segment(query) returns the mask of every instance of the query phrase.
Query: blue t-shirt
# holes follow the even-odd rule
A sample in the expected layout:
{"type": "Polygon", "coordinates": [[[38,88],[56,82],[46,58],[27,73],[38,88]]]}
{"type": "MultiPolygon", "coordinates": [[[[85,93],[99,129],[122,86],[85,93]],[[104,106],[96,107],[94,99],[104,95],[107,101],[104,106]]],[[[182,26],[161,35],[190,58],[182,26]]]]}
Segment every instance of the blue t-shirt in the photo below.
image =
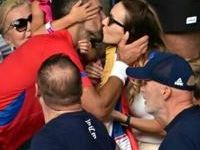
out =
{"type": "Polygon", "coordinates": [[[165,138],[161,144],[159,150],[200,150],[200,107],[198,106],[194,106],[190,108],[184,110],[175,117],[166,128],[167,134],[165,138]]]}
{"type": "Polygon", "coordinates": [[[106,129],[104,125],[92,115],[89,113],[85,111],[80,111],[78,112],[66,113],[61,115],[47,123],[39,132],[33,139],[31,145],[31,150],[114,150],[116,146],[115,142],[108,134],[106,129]]]}

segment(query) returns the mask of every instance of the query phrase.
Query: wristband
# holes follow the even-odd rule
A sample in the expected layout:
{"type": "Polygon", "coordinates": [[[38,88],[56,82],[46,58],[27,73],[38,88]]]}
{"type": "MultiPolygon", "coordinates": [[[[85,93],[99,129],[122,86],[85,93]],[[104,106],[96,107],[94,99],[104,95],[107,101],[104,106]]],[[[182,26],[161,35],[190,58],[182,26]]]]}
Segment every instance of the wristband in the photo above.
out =
{"type": "Polygon", "coordinates": [[[45,29],[46,29],[48,33],[53,33],[54,31],[52,27],[51,22],[50,21],[45,24],[45,29]]]}
{"type": "Polygon", "coordinates": [[[127,78],[126,70],[128,67],[128,65],[121,61],[118,60],[116,61],[115,62],[112,69],[110,76],[115,76],[119,78],[123,83],[124,85],[127,78]]]}

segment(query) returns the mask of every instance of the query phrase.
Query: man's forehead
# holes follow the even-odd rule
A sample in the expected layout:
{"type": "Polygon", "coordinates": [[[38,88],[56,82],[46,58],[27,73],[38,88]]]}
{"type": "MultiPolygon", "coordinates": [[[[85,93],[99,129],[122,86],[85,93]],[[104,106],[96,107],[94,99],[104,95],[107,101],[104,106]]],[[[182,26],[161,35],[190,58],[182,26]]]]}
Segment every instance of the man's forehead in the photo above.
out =
{"type": "MultiPolygon", "coordinates": [[[[156,86],[157,88],[158,86],[163,86],[163,84],[159,83],[159,82],[153,80],[143,80],[143,82],[146,84],[148,83],[149,85],[151,85],[151,86],[156,86]]],[[[165,86],[165,85],[164,85],[165,86]]]]}

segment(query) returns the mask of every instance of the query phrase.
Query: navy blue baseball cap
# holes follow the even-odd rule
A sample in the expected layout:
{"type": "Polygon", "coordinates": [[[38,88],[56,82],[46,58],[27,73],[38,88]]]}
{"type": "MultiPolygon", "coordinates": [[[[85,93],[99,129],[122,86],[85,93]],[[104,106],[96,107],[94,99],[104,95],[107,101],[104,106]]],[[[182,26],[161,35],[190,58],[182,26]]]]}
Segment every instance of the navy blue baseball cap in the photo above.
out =
{"type": "Polygon", "coordinates": [[[144,67],[128,67],[126,71],[127,75],[133,78],[143,80],[152,80],[168,86],[173,87],[179,89],[191,91],[194,89],[194,84],[187,84],[191,76],[192,78],[193,73],[192,69],[187,61],[183,58],[175,54],[173,54],[165,52],[152,51],[149,55],[149,59],[147,63],[144,67]]]}

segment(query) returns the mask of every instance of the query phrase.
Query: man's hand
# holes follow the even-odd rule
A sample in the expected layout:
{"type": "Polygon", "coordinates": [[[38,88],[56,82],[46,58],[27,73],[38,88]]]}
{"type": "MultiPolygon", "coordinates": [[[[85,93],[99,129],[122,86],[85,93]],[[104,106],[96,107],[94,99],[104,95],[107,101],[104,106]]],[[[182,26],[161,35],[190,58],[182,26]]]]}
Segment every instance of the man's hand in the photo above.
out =
{"type": "Polygon", "coordinates": [[[143,54],[147,51],[148,47],[148,36],[146,35],[131,43],[126,45],[126,43],[129,37],[129,33],[127,31],[121,40],[118,45],[118,49],[117,53],[118,55],[118,59],[124,62],[129,65],[131,65],[143,54]]]}

